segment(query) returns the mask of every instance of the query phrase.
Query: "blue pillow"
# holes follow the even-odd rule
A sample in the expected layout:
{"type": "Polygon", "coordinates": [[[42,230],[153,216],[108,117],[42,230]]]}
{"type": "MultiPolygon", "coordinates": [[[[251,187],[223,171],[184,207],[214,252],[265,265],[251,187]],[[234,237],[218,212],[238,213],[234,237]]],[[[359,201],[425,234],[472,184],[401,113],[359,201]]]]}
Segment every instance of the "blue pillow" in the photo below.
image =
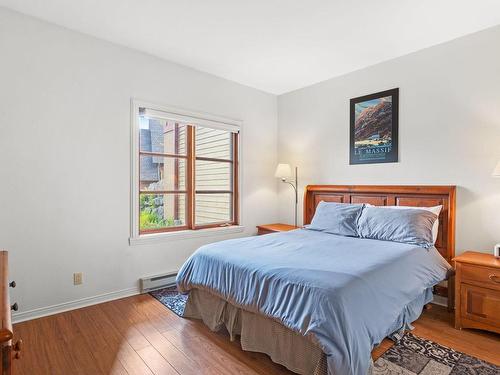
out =
{"type": "Polygon", "coordinates": [[[434,245],[432,230],[434,222],[437,220],[438,216],[430,211],[417,209],[395,209],[380,207],[365,207],[359,219],[357,229],[360,237],[366,238],[406,243],[428,248],[434,245]]]}
{"type": "Polygon", "coordinates": [[[357,226],[357,222],[360,216],[364,206],[363,204],[348,204],[328,202],[321,201],[316,208],[316,210],[310,225],[305,227],[308,229],[320,231],[338,235],[358,237],[357,226]]]}

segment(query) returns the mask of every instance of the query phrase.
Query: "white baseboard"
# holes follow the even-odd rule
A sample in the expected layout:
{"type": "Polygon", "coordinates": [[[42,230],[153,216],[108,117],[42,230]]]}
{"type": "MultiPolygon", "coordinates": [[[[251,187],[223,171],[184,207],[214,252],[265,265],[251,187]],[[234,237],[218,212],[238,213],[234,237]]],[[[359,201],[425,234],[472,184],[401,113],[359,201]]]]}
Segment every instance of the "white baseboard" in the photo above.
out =
{"type": "Polygon", "coordinates": [[[431,303],[438,305],[447,307],[448,305],[448,299],[445,297],[440,296],[436,295],[434,295],[433,300],[432,299],[431,303]]]}
{"type": "Polygon", "coordinates": [[[138,287],[133,287],[127,289],[106,293],[100,295],[89,297],[54,305],[21,312],[12,314],[12,319],[13,323],[17,323],[38,318],[55,314],[80,308],[118,299],[135,295],[140,294],[140,291],[138,287]]]}

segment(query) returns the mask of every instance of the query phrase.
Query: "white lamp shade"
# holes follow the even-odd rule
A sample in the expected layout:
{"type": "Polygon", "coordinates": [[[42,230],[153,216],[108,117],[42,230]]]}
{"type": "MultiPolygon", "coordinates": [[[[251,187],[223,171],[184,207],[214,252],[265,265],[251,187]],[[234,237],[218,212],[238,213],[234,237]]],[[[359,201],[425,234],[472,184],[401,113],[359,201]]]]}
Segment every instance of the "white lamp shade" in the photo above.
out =
{"type": "Polygon", "coordinates": [[[277,167],[275,173],[275,177],[278,178],[288,178],[292,176],[292,170],[290,165],[289,164],[279,163],[277,167]]]}
{"type": "Polygon", "coordinates": [[[499,161],[496,166],[492,174],[493,177],[500,177],[500,161],[499,161]]]}

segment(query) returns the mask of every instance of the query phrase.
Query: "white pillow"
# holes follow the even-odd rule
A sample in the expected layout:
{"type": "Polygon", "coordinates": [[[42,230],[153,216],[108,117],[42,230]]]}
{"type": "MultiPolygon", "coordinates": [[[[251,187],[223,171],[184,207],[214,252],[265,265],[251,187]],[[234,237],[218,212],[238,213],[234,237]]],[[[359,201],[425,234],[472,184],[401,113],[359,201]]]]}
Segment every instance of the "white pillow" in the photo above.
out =
{"type": "MultiPolygon", "coordinates": [[[[428,207],[404,206],[379,206],[383,208],[396,209],[419,209],[429,211],[437,215],[438,219],[434,222],[432,230],[433,242],[435,244],[437,240],[439,225],[439,215],[441,211],[443,206],[439,205],[440,206],[428,207]]],[[[370,206],[372,207],[374,206],[370,204],[366,204],[366,206],[370,206]]]]}

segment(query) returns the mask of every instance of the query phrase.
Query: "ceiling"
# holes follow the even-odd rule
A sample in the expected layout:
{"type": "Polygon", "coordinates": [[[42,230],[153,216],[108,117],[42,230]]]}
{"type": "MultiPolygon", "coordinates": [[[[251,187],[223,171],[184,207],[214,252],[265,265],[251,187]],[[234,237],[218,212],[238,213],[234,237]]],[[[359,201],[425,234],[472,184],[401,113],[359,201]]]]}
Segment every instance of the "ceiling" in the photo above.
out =
{"type": "Polygon", "coordinates": [[[500,1],[496,0],[246,0],[8,0],[0,0],[0,5],[47,21],[184,65],[275,94],[284,93],[493,26],[500,23],[500,1]]]}

